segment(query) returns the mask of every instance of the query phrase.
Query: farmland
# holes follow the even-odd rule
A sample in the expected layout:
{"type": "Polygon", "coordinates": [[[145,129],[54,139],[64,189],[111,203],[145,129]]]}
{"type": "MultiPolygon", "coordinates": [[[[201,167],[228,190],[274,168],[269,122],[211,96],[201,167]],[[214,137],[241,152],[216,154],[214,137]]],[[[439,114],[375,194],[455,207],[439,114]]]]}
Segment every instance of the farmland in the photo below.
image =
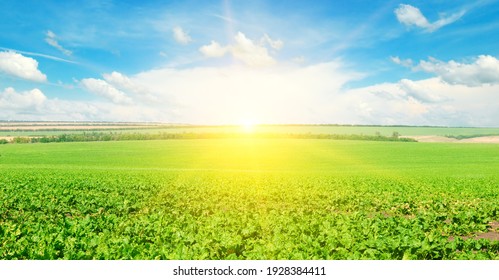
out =
{"type": "Polygon", "coordinates": [[[314,139],[269,139],[240,138],[236,139],[201,139],[1,145],[0,153],[0,259],[499,259],[497,224],[499,220],[499,144],[412,143],[314,139]]]}
{"type": "MultiPolygon", "coordinates": [[[[179,134],[188,133],[227,134],[239,133],[245,130],[238,126],[204,126],[182,125],[171,125],[156,123],[110,123],[46,122],[10,122],[0,121],[0,137],[31,136],[46,136],[59,135],[64,133],[69,134],[79,134],[95,132],[130,133],[152,134],[163,133],[179,134]]],[[[252,128],[252,133],[259,134],[283,134],[287,135],[300,134],[310,134],[315,135],[319,134],[356,135],[373,135],[377,134],[385,136],[391,136],[393,132],[397,132],[401,135],[414,136],[434,135],[441,136],[445,136],[452,135],[457,136],[462,135],[466,136],[481,135],[499,135],[499,128],[475,127],[436,127],[390,126],[328,125],[259,125],[252,128]]]]}

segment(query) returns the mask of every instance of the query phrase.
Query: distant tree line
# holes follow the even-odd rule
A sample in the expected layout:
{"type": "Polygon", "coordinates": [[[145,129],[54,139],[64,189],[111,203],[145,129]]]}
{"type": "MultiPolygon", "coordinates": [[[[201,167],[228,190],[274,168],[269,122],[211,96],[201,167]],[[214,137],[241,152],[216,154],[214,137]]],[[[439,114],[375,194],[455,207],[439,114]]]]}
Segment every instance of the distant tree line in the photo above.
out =
{"type": "MultiPolygon", "coordinates": [[[[91,133],[75,134],[65,134],[49,136],[35,137],[16,137],[11,140],[10,143],[42,143],[65,142],[80,142],[103,141],[118,141],[141,140],[157,140],[180,139],[206,139],[229,138],[283,138],[306,139],[321,139],[344,140],[389,141],[412,142],[416,142],[416,140],[409,138],[401,138],[396,131],[390,137],[377,134],[373,135],[352,134],[348,135],[338,134],[313,134],[309,133],[305,134],[267,133],[177,133],[159,133],[153,134],[137,133],[97,132],[91,133]]],[[[9,142],[2,138],[0,144],[5,144],[9,142]]]]}
{"type": "Polygon", "coordinates": [[[499,134],[475,134],[473,135],[445,135],[445,137],[449,138],[453,138],[458,140],[474,138],[480,137],[493,136],[499,136],[499,134]]]}

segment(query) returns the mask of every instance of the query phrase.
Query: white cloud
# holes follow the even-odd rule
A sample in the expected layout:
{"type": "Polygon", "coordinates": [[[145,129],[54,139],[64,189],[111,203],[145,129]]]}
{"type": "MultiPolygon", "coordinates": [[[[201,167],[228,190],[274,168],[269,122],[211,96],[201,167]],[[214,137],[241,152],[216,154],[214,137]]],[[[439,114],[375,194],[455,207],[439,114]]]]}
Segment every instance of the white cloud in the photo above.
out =
{"type": "Polygon", "coordinates": [[[128,77],[119,72],[113,71],[111,74],[105,73],[102,75],[104,79],[108,82],[112,84],[120,84],[126,86],[124,87],[129,87],[131,84],[131,82],[128,77]]]}
{"type": "Polygon", "coordinates": [[[261,46],[256,45],[253,41],[249,39],[242,33],[240,31],[235,37],[235,43],[231,48],[231,52],[234,57],[242,61],[250,66],[266,66],[274,64],[275,60],[269,55],[267,49],[261,46]]]}
{"type": "Polygon", "coordinates": [[[431,25],[426,18],[421,12],[419,9],[410,5],[402,4],[400,4],[398,8],[395,11],[396,16],[399,22],[403,24],[408,26],[412,25],[417,26],[423,28],[429,28],[431,25]]]}
{"type": "Polygon", "coordinates": [[[90,92],[108,99],[115,103],[122,104],[130,104],[132,100],[123,92],[117,89],[113,86],[104,80],[91,78],[83,79],[79,82],[84,88],[90,92]]]}
{"type": "Polygon", "coordinates": [[[407,59],[403,60],[401,59],[397,56],[389,58],[396,64],[406,67],[411,67],[413,65],[413,61],[411,59],[407,59]]]}
{"type": "Polygon", "coordinates": [[[278,50],[283,49],[281,48],[285,45],[284,44],[282,40],[274,40],[270,38],[268,34],[264,34],[264,35],[261,40],[261,45],[265,44],[263,43],[268,43],[273,49],[278,50]]]}
{"type": "Polygon", "coordinates": [[[175,41],[181,44],[189,44],[191,41],[192,43],[192,39],[189,35],[189,34],[185,32],[182,28],[177,26],[172,29],[173,33],[173,38],[174,36],[175,41]]]}
{"type": "Polygon", "coordinates": [[[471,87],[485,85],[499,84],[499,60],[493,56],[487,55],[481,55],[473,62],[468,64],[464,63],[460,63],[453,60],[446,62],[440,61],[434,58],[430,58],[429,61],[421,61],[415,69],[438,75],[442,80],[448,83],[466,85],[471,87]]]}
{"type": "Polygon", "coordinates": [[[30,52],[11,49],[0,47],[0,50],[10,51],[14,52],[31,56],[36,56],[46,58],[51,60],[65,62],[74,64],[78,64],[77,62],[65,59],[58,57],[53,56],[40,53],[30,52]]]}
{"type": "Polygon", "coordinates": [[[30,110],[35,110],[41,106],[47,99],[45,95],[38,89],[34,89],[30,91],[20,92],[16,92],[11,86],[0,93],[0,108],[3,110],[13,109],[30,110]]]}
{"type": "MultiPolygon", "coordinates": [[[[260,45],[256,44],[250,39],[248,39],[243,33],[239,32],[234,38],[235,42],[234,44],[223,47],[217,42],[213,41],[208,45],[202,46],[199,50],[207,57],[219,57],[223,56],[227,53],[230,53],[235,58],[249,66],[269,66],[275,64],[275,60],[269,55],[267,48],[260,45]]],[[[279,43],[274,43],[274,45],[279,46],[279,43]]]]}
{"type": "Polygon", "coordinates": [[[38,63],[34,58],[26,57],[18,53],[10,51],[6,51],[4,52],[0,52],[0,71],[13,76],[28,80],[39,82],[43,82],[47,80],[46,75],[41,72],[38,68],[38,63]]]}
{"type": "Polygon", "coordinates": [[[225,55],[229,50],[229,48],[227,47],[222,47],[219,43],[215,41],[211,41],[210,45],[205,45],[200,48],[199,50],[201,53],[207,57],[221,57],[225,55]]]}
{"type": "Polygon", "coordinates": [[[105,81],[122,90],[136,94],[141,94],[146,90],[139,88],[141,87],[131,81],[130,78],[123,74],[115,71],[114,71],[110,74],[106,74],[108,73],[103,74],[103,79],[104,77],[105,81]]]}
{"type": "Polygon", "coordinates": [[[411,80],[407,79],[402,79],[398,84],[399,86],[406,95],[413,98],[418,101],[424,103],[434,103],[441,102],[445,100],[445,98],[437,93],[434,86],[419,82],[415,82],[411,80]]]}
{"type": "Polygon", "coordinates": [[[104,80],[116,88],[124,92],[124,94],[130,94],[134,95],[135,99],[140,101],[155,102],[156,98],[153,93],[149,91],[146,87],[134,81],[127,76],[118,72],[114,71],[110,74],[106,74],[108,73],[103,74],[104,80]]]}
{"type": "Polygon", "coordinates": [[[456,21],[462,17],[466,13],[463,11],[447,16],[441,15],[439,19],[431,24],[428,20],[421,12],[418,8],[410,5],[404,4],[400,4],[398,8],[394,11],[397,18],[399,22],[407,26],[415,26],[423,29],[428,32],[432,32],[437,30],[444,26],[452,23],[456,21]]]}
{"type": "Polygon", "coordinates": [[[72,51],[66,49],[60,45],[56,39],[57,36],[52,31],[48,30],[46,34],[45,42],[54,47],[60,51],[64,54],[68,56],[70,56],[72,55],[72,51]]]}

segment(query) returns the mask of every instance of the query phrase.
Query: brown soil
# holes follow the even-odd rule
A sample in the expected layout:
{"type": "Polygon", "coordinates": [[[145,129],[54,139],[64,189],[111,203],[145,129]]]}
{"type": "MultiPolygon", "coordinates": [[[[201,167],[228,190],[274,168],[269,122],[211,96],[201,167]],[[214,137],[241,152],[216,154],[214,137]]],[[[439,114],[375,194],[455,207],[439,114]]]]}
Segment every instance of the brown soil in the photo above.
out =
{"type": "Polygon", "coordinates": [[[410,138],[414,139],[419,142],[429,142],[427,143],[436,142],[455,142],[459,141],[457,139],[449,138],[442,136],[430,135],[427,135],[423,136],[402,136],[400,137],[406,138],[410,138]]]}
{"type": "Polygon", "coordinates": [[[437,143],[499,143],[499,136],[487,136],[477,137],[459,140],[454,138],[450,138],[442,136],[432,135],[426,135],[422,136],[400,136],[406,138],[411,138],[417,140],[418,142],[437,143]]]}
{"type": "Polygon", "coordinates": [[[482,137],[477,137],[473,138],[465,139],[460,140],[459,142],[464,143],[499,143],[499,136],[484,136],[482,137]]]}
{"type": "Polygon", "coordinates": [[[499,241],[499,233],[497,232],[485,232],[487,233],[482,233],[473,238],[476,239],[487,239],[491,241],[499,241]]]}
{"type": "MultiPolygon", "coordinates": [[[[477,240],[480,239],[487,239],[490,241],[499,241],[499,221],[494,221],[489,223],[490,228],[488,232],[482,233],[476,233],[469,236],[462,236],[460,237],[464,240],[471,238],[473,238],[477,240]]],[[[456,238],[452,236],[448,238],[448,241],[452,241],[456,238]]]]}

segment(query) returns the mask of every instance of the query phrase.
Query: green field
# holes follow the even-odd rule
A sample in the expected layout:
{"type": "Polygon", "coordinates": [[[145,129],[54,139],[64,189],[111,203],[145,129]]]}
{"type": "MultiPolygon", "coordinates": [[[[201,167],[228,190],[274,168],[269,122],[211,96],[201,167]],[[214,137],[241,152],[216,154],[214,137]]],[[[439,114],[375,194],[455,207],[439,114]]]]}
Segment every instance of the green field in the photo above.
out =
{"type": "Polygon", "coordinates": [[[499,242],[489,238],[477,238],[486,233],[495,237],[493,226],[499,219],[499,144],[464,144],[345,141],[313,139],[205,139],[0,145],[0,259],[11,259],[499,259],[499,242]]]}

